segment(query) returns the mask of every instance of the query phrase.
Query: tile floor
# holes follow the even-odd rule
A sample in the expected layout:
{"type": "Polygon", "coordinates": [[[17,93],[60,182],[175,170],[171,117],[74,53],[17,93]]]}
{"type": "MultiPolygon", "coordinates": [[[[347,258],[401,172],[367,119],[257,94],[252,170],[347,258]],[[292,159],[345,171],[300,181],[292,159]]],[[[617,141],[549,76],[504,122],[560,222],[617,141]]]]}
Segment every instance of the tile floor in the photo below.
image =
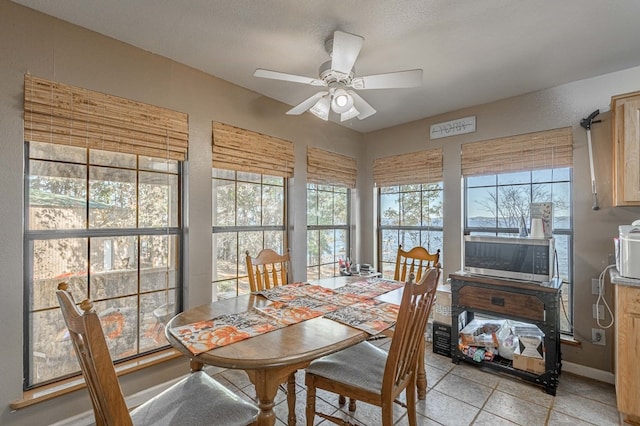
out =
{"type": "MultiPolygon", "coordinates": [[[[427,399],[417,403],[418,425],[486,425],[490,426],[513,425],[620,425],[616,406],[614,385],[600,382],[563,372],[560,378],[556,396],[551,396],[543,392],[542,388],[510,376],[484,371],[465,363],[454,365],[449,358],[433,353],[429,343],[425,356],[427,365],[428,387],[427,399]]],[[[338,407],[337,396],[318,390],[317,409],[331,413],[341,411],[341,416],[356,425],[373,426],[380,424],[379,411],[377,407],[359,402],[355,413],[350,415],[345,407],[338,407]]],[[[211,374],[235,392],[250,400],[255,397],[253,387],[244,372],[236,370],[223,370],[207,369],[211,374]]],[[[305,401],[304,372],[300,371],[296,374],[297,396],[296,412],[298,425],[305,425],[305,401]]],[[[275,409],[278,426],[286,425],[288,413],[285,394],[279,390],[275,409]]],[[[403,426],[408,425],[405,409],[396,404],[394,408],[395,425],[403,426]]],[[[315,424],[331,424],[316,416],[315,424]]],[[[382,347],[388,346],[389,340],[377,340],[382,347]]]]}

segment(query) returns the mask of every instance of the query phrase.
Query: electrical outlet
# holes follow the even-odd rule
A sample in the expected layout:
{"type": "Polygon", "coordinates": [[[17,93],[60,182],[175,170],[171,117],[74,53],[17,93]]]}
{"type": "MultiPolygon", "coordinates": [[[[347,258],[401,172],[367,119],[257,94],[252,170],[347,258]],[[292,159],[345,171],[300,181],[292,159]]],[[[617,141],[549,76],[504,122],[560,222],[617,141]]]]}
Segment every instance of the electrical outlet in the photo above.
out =
{"type": "Polygon", "coordinates": [[[605,333],[603,329],[600,329],[592,328],[592,343],[595,345],[600,345],[605,346],[606,344],[605,333]]]}
{"type": "MultiPolygon", "coordinates": [[[[591,283],[592,287],[591,292],[592,290],[592,295],[599,295],[599,286],[600,288],[599,279],[597,278],[592,278],[592,282],[591,283]]],[[[604,297],[604,285],[602,288],[602,293],[604,297]]]]}
{"type": "Polygon", "coordinates": [[[601,305],[593,304],[592,305],[592,313],[593,319],[597,319],[599,318],[601,320],[606,319],[605,316],[605,309],[604,305],[600,304],[601,305]]]}
{"type": "Polygon", "coordinates": [[[595,319],[599,318],[601,320],[605,319],[605,314],[604,305],[600,305],[592,304],[592,310],[593,318],[595,319]]]}

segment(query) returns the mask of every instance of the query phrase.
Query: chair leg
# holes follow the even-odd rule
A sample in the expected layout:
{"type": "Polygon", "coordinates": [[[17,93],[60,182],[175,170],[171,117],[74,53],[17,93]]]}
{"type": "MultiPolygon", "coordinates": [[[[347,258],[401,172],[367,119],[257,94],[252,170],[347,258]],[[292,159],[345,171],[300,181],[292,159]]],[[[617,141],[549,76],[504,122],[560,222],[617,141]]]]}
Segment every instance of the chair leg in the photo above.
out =
{"type": "Polygon", "coordinates": [[[382,412],[381,418],[382,424],[382,426],[392,426],[393,424],[393,408],[394,402],[392,401],[383,401],[381,408],[382,412]]]}
{"type": "Polygon", "coordinates": [[[417,381],[416,379],[418,398],[422,400],[426,399],[427,385],[426,373],[425,366],[425,340],[423,337],[420,347],[418,356],[418,360],[417,381]]]}
{"type": "MultiPolygon", "coordinates": [[[[416,379],[415,374],[405,390],[406,395],[407,407],[407,414],[409,426],[417,426],[416,405],[416,379]]],[[[425,363],[420,363],[423,365],[425,363]]]]}
{"type": "Polygon", "coordinates": [[[346,397],[343,395],[339,395],[338,402],[340,407],[344,406],[344,405],[346,402],[346,397]]]}
{"type": "Polygon", "coordinates": [[[192,358],[190,360],[190,370],[192,373],[195,372],[203,370],[204,364],[192,358]]]}
{"type": "Polygon", "coordinates": [[[296,385],[295,380],[295,371],[289,375],[287,383],[287,393],[288,415],[288,426],[296,426],[296,415],[295,411],[296,399],[296,394],[295,389],[296,385]]]}
{"type": "Polygon", "coordinates": [[[354,412],[356,409],[356,402],[357,400],[353,398],[349,398],[349,406],[348,408],[350,412],[354,412]]]}
{"type": "Polygon", "coordinates": [[[306,426],[313,426],[314,423],[316,407],[315,408],[316,389],[315,384],[313,378],[306,376],[305,384],[307,388],[306,413],[305,411],[306,419],[306,426]]]}

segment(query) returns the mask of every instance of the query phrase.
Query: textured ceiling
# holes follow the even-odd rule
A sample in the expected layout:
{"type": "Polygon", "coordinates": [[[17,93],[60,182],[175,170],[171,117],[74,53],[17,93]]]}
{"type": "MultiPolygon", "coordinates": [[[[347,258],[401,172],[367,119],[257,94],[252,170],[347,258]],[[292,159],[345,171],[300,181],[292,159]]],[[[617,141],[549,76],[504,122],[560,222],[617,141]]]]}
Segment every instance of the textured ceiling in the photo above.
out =
{"type": "Polygon", "coordinates": [[[18,3],[193,67],[220,78],[293,106],[315,93],[317,88],[301,84],[256,78],[252,75],[257,67],[312,77],[318,77],[318,67],[329,58],[323,44],[337,29],[362,36],[365,41],[355,66],[356,75],[367,75],[416,68],[424,69],[422,87],[410,89],[366,90],[358,93],[379,112],[364,120],[353,119],[341,124],[360,132],[368,132],[422,118],[640,65],[640,1],[633,0],[329,0],[13,0],[18,3]]]}

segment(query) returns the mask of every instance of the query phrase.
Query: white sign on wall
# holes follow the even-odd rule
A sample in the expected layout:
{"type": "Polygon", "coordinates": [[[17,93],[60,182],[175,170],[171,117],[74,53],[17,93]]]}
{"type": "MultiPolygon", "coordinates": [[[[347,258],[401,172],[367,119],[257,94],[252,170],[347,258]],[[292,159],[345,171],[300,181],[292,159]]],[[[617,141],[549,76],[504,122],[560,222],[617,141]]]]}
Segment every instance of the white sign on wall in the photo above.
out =
{"type": "Polygon", "coordinates": [[[440,123],[437,123],[430,126],[430,139],[435,139],[468,133],[476,132],[476,116],[471,116],[440,123]]]}

